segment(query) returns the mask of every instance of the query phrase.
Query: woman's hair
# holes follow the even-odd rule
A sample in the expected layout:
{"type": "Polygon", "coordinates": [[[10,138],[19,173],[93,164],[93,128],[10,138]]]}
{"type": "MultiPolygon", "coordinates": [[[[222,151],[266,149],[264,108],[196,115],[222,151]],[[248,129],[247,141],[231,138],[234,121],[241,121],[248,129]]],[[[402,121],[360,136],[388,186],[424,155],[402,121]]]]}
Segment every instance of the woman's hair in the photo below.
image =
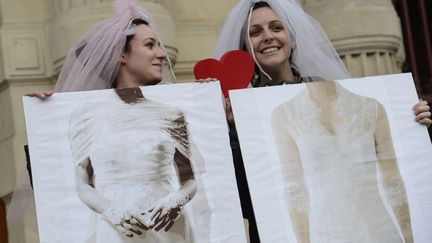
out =
{"type": "MultiPolygon", "coordinates": [[[[149,26],[149,23],[147,21],[140,18],[136,18],[136,19],[131,20],[131,24],[135,26],[144,25],[149,26]]],[[[130,50],[130,41],[134,38],[135,34],[131,34],[126,37],[124,48],[124,52],[129,52],[130,50]]]]}
{"type": "Polygon", "coordinates": [[[264,7],[270,7],[270,5],[266,2],[258,2],[254,4],[253,10],[254,10],[264,7]]]}

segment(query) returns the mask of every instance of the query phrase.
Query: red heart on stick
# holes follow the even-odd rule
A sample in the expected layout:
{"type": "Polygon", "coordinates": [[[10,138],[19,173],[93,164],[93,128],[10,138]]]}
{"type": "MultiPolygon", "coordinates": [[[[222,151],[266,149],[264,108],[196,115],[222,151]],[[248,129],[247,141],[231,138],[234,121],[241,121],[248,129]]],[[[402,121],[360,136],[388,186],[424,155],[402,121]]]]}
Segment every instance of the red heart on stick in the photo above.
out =
{"type": "Polygon", "coordinates": [[[246,88],[248,86],[254,72],[254,61],[250,54],[244,51],[238,50],[234,50],[226,53],[222,56],[220,61],[213,59],[205,59],[200,61],[195,64],[194,69],[195,79],[217,78],[220,82],[222,91],[225,97],[228,97],[228,91],[230,90],[246,88]]]}

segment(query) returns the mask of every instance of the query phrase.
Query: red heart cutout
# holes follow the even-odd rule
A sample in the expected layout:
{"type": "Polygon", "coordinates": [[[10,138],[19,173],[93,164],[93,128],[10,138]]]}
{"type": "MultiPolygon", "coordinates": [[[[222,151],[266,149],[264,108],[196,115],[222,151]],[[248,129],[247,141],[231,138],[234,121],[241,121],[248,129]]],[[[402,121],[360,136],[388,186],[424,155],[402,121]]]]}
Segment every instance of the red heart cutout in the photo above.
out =
{"type": "Polygon", "coordinates": [[[194,69],[195,79],[204,79],[209,77],[218,79],[220,82],[222,91],[225,97],[228,97],[228,91],[230,90],[246,88],[252,78],[254,71],[254,61],[250,54],[244,51],[238,50],[234,50],[226,53],[222,56],[220,62],[214,59],[205,59],[200,61],[195,64],[194,69]]]}

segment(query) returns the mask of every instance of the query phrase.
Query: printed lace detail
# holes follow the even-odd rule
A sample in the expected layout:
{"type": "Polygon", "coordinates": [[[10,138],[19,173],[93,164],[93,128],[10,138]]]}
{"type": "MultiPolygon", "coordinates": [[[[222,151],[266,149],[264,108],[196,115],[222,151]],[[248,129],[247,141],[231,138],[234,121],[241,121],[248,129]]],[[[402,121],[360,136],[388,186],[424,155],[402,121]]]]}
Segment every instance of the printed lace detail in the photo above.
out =
{"type": "Polygon", "coordinates": [[[307,212],[308,212],[310,208],[309,199],[308,193],[305,185],[303,184],[296,183],[292,183],[287,186],[287,187],[286,191],[288,203],[288,208],[290,211],[307,212]]]}
{"type": "Polygon", "coordinates": [[[404,188],[404,182],[401,176],[399,175],[397,176],[393,176],[390,180],[390,187],[387,193],[387,198],[389,202],[392,207],[397,206],[399,206],[407,203],[407,198],[406,191],[404,188]]]}

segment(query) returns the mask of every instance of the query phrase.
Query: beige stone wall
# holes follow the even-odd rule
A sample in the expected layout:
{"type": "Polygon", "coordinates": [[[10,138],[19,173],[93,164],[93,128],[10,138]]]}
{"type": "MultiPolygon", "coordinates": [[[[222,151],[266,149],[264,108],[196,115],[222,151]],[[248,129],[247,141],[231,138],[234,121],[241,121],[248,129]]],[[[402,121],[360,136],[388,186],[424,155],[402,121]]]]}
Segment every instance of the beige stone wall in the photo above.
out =
{"type": "Polygon", "coordinates": [[[224,19],[231,9],[238,1],[232,0],[184,0],[180,1],[176,0],[161,0],[162,4],[169,10],[175,20],[176,25],[177,41],[177,46],[179,50],[178,62],[175,67],[177,82],[190,82],[194,80],[193,71],[194,64],[199,60],[210,57],[217,40],[219,31],[223,23],[224,19]]]}
{"type": "Polygon", "coordinates": [[[392,3],[390,0],[303,0],[305,10],[320,22],[347,67],[353,76],[357,77],[398,73],[401,71],[401,66],[404,59],[404,53],[400,22],[392,3]]]}
{"type": "MultiPolygon", "coordinates": [[[[16,175],[24,171],[24,159],[23,146],[26,142],[26,138],[21,96],[27,92],[45,89],[52,89],[53,83],[61,68],[66,52],[75,41],[85,32],[88,27],[101,20],[114,15],[110,0],[0,0],[0,167],[0,197],[8,203],[10,194],[14,191],[16,175]]],[[[302,0],[305,9],[321,23],[353,76],[359,76],[394,73],[400,71],[400,64],[404,60],[399,20],[390,0],[302,0]]],[[[189,82],[193,80],[193,66],[198,60],[210,57],[224,19],[237,0],[139,0],[149,10],[159,25],[162,39],[167,47],[170,57],[174,60],[177,82],[189,82]]],[[[16,243],[25,242],[38,242],[31,220],[26,220],[24,228],[9,225],[10,242],[16,243]]]]}

